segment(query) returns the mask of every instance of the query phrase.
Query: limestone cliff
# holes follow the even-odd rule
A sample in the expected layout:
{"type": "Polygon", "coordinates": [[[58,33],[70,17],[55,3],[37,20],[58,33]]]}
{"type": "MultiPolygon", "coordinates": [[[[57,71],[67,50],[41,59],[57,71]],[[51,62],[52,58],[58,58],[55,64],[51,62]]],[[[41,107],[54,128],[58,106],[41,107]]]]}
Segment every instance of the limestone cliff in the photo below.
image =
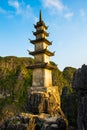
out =
{"type": "Polygon", "coordinates": [[[73,79],[73,88],[75,89],[77,97],[78,109],[78,115],[77,119],[78,127],[79,130],[87,130],[87,65],[83,65],[82,68],[78,69],[75,73],[73,79]]]}

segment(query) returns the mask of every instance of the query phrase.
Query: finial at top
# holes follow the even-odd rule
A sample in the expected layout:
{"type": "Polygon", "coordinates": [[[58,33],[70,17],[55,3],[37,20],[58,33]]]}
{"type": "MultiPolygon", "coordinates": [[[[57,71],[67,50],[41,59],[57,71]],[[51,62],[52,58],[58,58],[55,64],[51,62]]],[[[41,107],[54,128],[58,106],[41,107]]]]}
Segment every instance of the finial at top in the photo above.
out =
{"type": "Polygon", "coordinates": [[[40,23],[42,20],[42,13],[40,9],[40,14],[39,19],[40,23]]]}

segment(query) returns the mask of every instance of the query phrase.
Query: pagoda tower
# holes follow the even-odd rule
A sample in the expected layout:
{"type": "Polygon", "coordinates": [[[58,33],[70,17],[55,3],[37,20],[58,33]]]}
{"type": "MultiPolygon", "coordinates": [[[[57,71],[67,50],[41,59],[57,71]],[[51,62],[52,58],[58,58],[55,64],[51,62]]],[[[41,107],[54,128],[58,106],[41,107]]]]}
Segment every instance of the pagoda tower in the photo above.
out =
{"type": "Polygon", "coordinates": [[[57,69],[57,66],[52,65],[50,62],[50,57],[53,56],[54,56],[54,52],[49,51],[48,47],[50,46],[48,45],[53,45],[51,44],[53,43],[46,39],[49,35],[46,31],[48,27],[47,27],[42,19],[42,15],[40,10],[39,20],[34,27],[37,30],[34,32],[33,33],[35,37],[35,40],[30,40],[30,44],[31,42],[34,46],[34,51],[29,51],[29,55],[30,54],[34,56],[34,63],[28,66],[27,68],[32,69],[33,74],[32,81],[32,86],[28,88],[27,107],[27,111],[32,114],[35,115],[46,114],[43,116],[47,117],[49,115],[50,117],[50,115],[54,117],[55,115],[58,116],[62,116],[62,112],[60,104],[60,97],[58,89],[58,86],[53,86],[52,83],[52,69],[57,69]]]}
{"type": "Polygon", "coordinates": [[[50,52],[48,49],[48,46],[53,44],[52,43],[52,41],[51,43],[48,39],[47,41],[47,38],[49,35],[46,31],[48,27],[47,27],[42,19],[42,14],[40,10],[39,20],[40,21],[35,24],[37,25],[34,25],[34,27],[36,30],[37,31],[33,32],[33,35],[37,38],[34,40],[30,40],[30,44],[31,42],[34,46],[34,51],[29,51],[29,54],[34,56],[34,60],[35,60],[34,64],[33,64],[28,67],[29,69],[33,69],[33,76],[32,87],[51,87],[52,85],[52,76],[51,72],[53,68],[54,70],[55,66],[51,65],[50,62],[50,56],[54,56],[54,52],[50,52]]]}

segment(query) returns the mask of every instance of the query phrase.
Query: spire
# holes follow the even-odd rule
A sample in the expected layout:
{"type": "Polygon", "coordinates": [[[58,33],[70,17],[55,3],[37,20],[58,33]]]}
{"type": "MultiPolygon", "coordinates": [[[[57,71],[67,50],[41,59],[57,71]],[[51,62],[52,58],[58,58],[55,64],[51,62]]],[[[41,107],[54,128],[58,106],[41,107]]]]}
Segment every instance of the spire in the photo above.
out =
{"type": "Polygon", "coordinates": [[[39,21],[41,22],[42,20],[42,13],[40,9],[39,21]]]}

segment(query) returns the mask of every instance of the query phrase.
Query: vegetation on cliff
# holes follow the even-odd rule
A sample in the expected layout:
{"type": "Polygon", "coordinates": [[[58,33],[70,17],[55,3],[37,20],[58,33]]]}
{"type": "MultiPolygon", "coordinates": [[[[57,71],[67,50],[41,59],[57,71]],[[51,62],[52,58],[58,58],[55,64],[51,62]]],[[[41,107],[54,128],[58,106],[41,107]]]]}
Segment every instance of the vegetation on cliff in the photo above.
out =
{"type": "MultiPolygon", "coordinates": [[[[30,85],[31,87],[32,78],[32,74],[31,70],[27,69],[26,66],[30,65],[33,61],[33,59],[31,58],[19,58],[11,56],[7,56],[9,57],[0,57],[0,112],[4,113],[5,115],[6,111],[10,111],[7,109],[10,109],[16,106],[16,109],[15,110],[19,111],[25,108],[22,108],[24,105],[27,94],[27,89],[30,85]],[[12,107],[9,107],[10,106],[12,107]]],[[[8,116],[8,113],[7,114],[8,116]]]]}

